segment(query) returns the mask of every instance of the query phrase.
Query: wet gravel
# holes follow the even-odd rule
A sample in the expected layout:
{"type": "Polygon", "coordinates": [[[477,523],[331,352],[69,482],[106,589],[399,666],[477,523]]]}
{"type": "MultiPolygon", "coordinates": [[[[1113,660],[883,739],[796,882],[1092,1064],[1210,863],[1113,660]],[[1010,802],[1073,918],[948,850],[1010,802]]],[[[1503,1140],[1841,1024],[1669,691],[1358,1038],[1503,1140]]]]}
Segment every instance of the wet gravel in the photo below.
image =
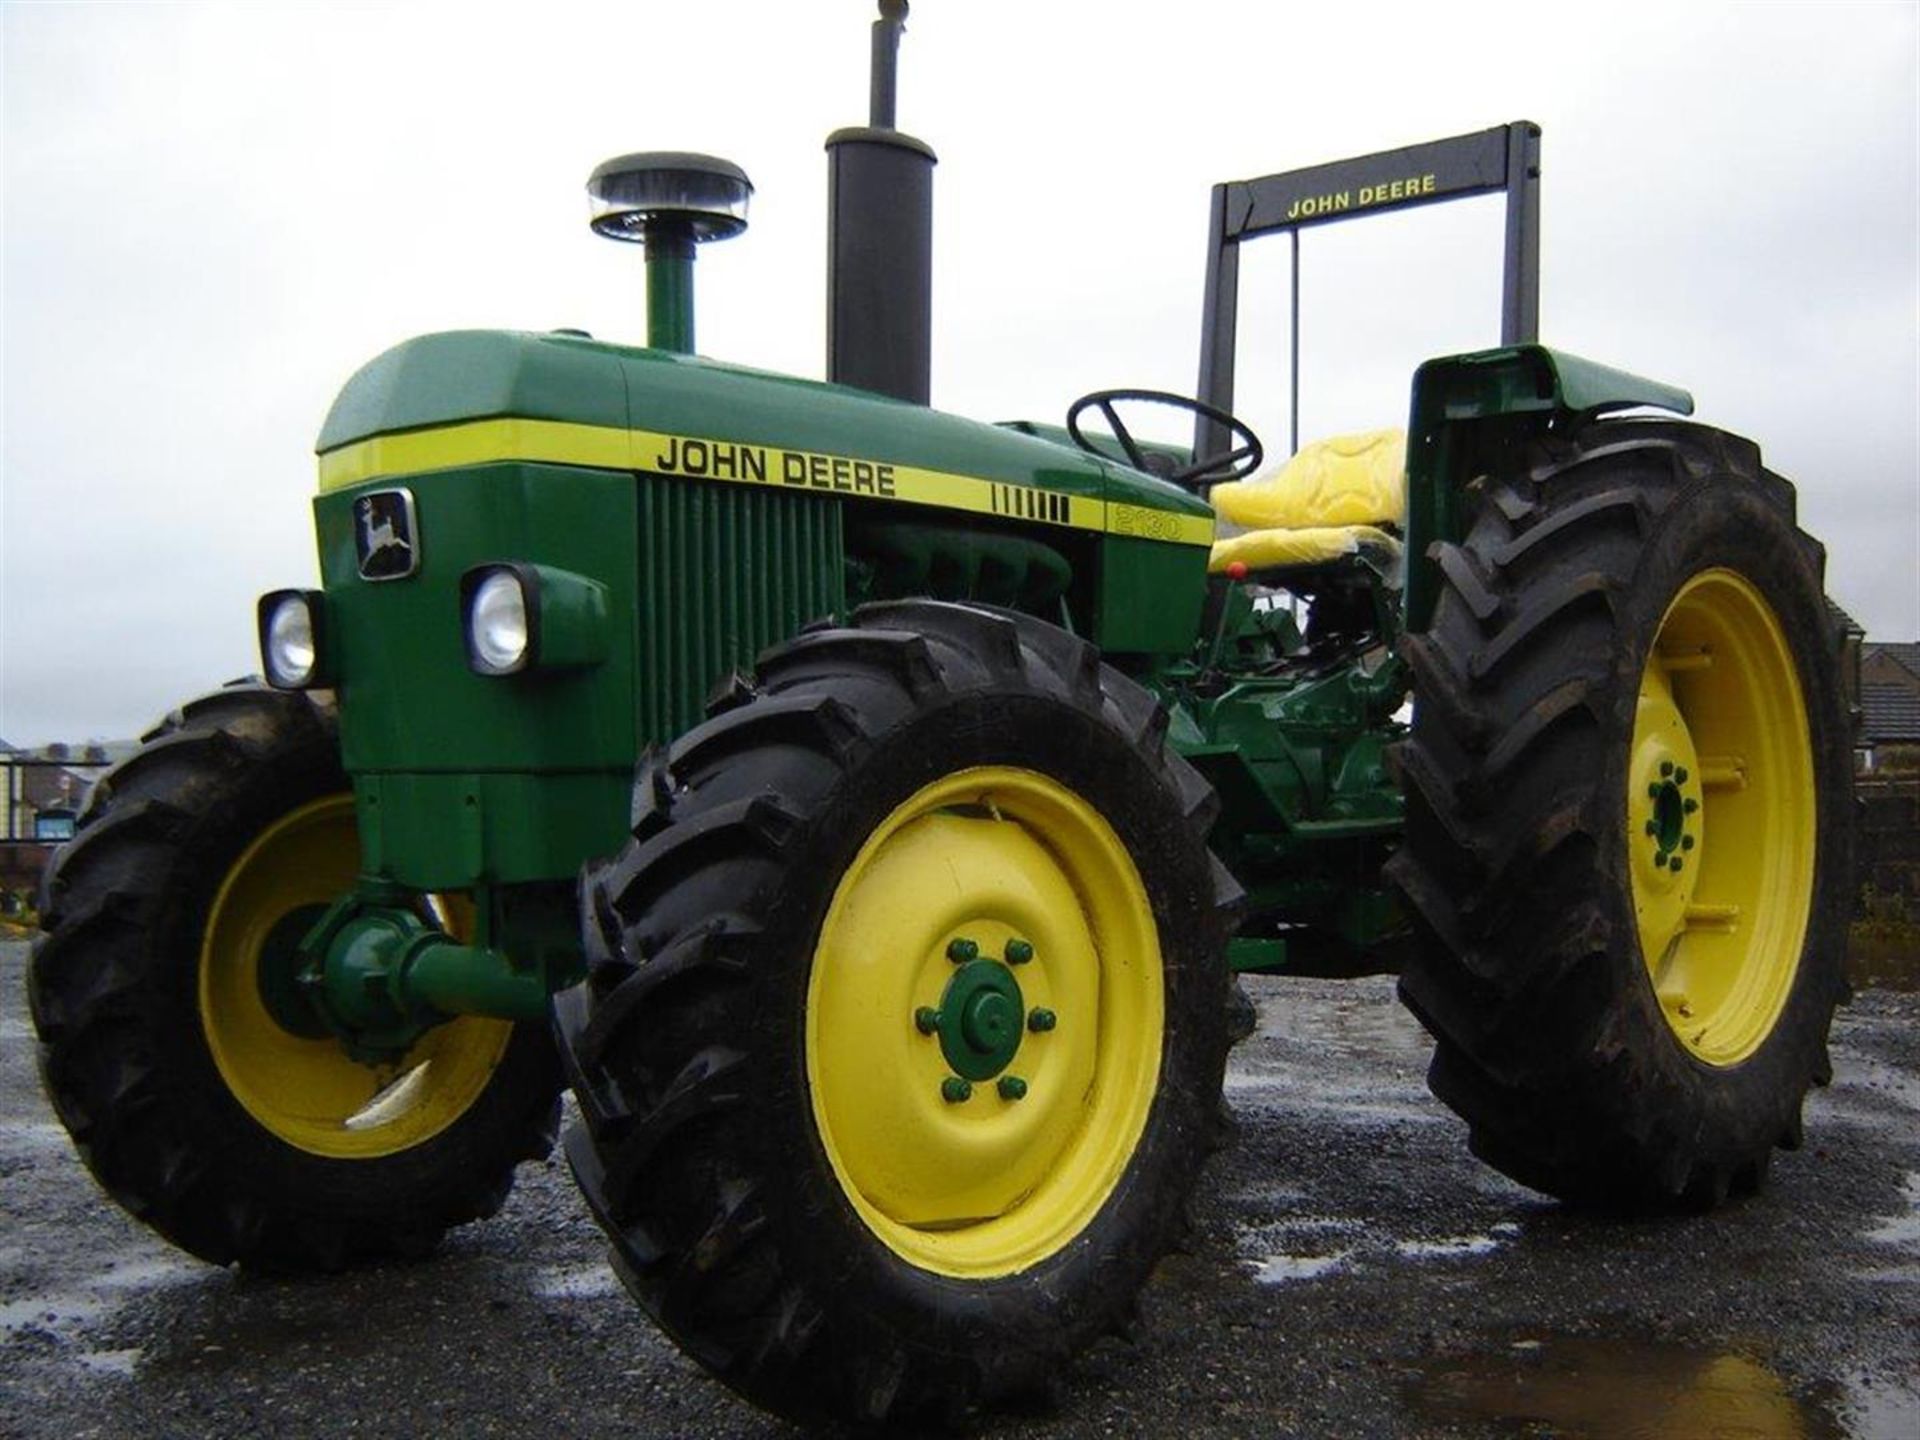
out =
{"type": "MultiPolygon", "coordinates": [[[[1424,1091],[1425,1039],[1384,982],[1256,981],[1262,1029],[1236,1053],[1228,1088],[1241,1133],[1203,1177],[1193,1250],[1169,1258],[1148,1290],[1136,1341],[1099,1345],[1065,1376],[1044,1409],[988,1423],[991,1437],[1058,1436],[1845,1436],[1913,1440],[1920,1422],[1920,994],[1864,990],[1835,1025],[1836,1083],[1809,1105],[1807,1149],[1778,1157],[1767,1193],[1709,1217],[1633,1223],[1574,1215],[1483,1168],[1466,1153],[1464,1128],[1424,1091]]],[[[314,1280],[267,1282],[203,1266],[171,1251],[99,1194],[39,1093],[21,985],[25,946],[0,943],[0,1435],[20,1437],[379,1436],[787,1436],[799,1433],[739,1403],[665,1343],[621,1293],[561,1161],[529,1167],[500,1217],[457,1233],[431,1261],[314,1280]]]]}

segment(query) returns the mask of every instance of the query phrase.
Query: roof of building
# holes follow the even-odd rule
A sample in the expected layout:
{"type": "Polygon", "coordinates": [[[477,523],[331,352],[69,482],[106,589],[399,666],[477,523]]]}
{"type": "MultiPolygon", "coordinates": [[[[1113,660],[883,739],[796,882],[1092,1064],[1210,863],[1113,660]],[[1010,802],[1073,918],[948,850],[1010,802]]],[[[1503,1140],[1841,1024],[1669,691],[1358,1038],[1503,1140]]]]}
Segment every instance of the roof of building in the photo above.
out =
{"type": "Polygon", "coordinates": [[[1861,694],[1861,739],[1868,743],[1920,743],[1920,695],[1898,683],[1868,681],[1863,684],[1861,694]]]}
{"type": "Polygon", "coordinates": [[[1862,660],[1877,656],[1884,656],[1900,665],[1920,680],[1920,641],[1891,642],[1887,641],[1870,641],[1862,645],[1862,660]]]}

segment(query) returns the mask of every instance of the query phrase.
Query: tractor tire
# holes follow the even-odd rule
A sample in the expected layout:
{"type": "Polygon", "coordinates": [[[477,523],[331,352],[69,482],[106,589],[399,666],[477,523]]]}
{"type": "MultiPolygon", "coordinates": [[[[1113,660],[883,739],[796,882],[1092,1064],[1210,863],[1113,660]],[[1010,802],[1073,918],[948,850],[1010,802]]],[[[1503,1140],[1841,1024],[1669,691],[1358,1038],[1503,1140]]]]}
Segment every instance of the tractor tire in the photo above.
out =
{"type": "Polygon", "coordinates": [[[582,880],[589,979],[555,1000],[562,1054],[585,1117],[565,1145],[584,1196],[611,1238],[616,1267],[639,1302],[686,1351],[751,1402],[798,1420],[946,1424],[1047,1385],[1070,1355],[1130,1321],[1138,1290],[1183,1225],[1186,1197],[1217,1134],[1230,993],[1223,949],[1239,890],[1204,844],[1217,805],[1208,786],[1165,745],[1166,712],[1081,640],[1023,615],[929,602],[875,605],[762,656],[754,683],[736,682],[707,721],[642,767],[632,844],[582,880]]]}
{"type": "Polygon", "coordinates": [[[380,1070],[355,1061],[315,1023],[273,1007],[274,970],[328,902],[352,887],[360,863],[352,799],[329,708],[308,697],[239,683],[177,710],[95,788],[75,839],[54,856],[27,980],[45,1090],[91,1172],[114,1200],[175,1244],[206,1261],[278,1271],[333,1270],[362,1257],[423,1255],[449,1226],[494,1214],[507,1194],[517,1162],[546,1155],[557,1131],[559,1075],[547,1027],[464,1017],[431,1029],[399,1065],[380,1070]]]}
{"type": "Polygon", "coordinates": [[[1751,442],[1688,424],[1611,420],[1539,442],[1469,490],[1469,533],[1430,552],[1445,580],[1430,629],[1404,642],[1417,694],[1411,734],[1399,754],[1407,795],[1406,843],[1388,868],[1417,916],[1421,944],[1400,978],[1400,995],[1438,1042],[1428,1078],[1435,1094],[1469,1121],[1473,1152],[1514,1179],[1566,1201],[1615,1210],[1703,1209],[1761,1185],[1774,1147],[1797,1147],[1806,1090],[1831,1078],[1826,1041],[1834,1006],[1846,997],[1843,963],[1851,881],[1851,743],[1822,583],[1824,551],[1796,527],[1793,487],[1764,468],[1751,442]]]}

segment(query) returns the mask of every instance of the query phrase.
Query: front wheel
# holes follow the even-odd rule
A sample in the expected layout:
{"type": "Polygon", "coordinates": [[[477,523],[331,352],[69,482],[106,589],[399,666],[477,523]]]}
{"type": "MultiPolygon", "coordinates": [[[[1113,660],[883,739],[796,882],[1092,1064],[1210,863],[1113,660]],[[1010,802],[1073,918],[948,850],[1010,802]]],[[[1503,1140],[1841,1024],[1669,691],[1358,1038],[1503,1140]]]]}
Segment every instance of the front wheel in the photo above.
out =
{"type": "Polygon", "coordinates": [[[569,1136],[567,1151],[630,1289],[691,1354],[754,1402],[795,1417],[871,1421],[950,1418],[1035,1386],[1099,1333],[1119,1326],[1173,1232],[1215,1124],[1226,1045],[1225,909],[1237,893],[1203,843],[1213,798],[1167,747],[1154,701],[1064,632],[1017,615],[920,602],[871,608],[763,658],[756,686],[643,772],[634,842],[582,890],[592,973],[555,1008],[586,1125],[569,1136]]]}
{"type": "Polygon", "coordinates": [[[1482,481],[1465,541],[1436,551],[1445,582],[1430,630],[1405,642],[1417,679],[1413,732],[1401,755],[1408,786],[1407,843],[1390,868],[1422,922],[1423,946],[1400,980],[1402,995],[1438,1040],[1430,1078],[1435,1093],[1470,1121],[1474,1151],[1521,1182],[1570,1200],[1633,1208],[1707,1205],[1760,1184],[1774,1147],[1797,1145],[1805,1090],[1829,1078],[1826,1032],[1840,997],[1850,882],[1850,749],[1816,544],[1795,528],[1792,487],[1763,468],[1752,444],[1693,425],[1600,421],[1571,438],[1540,441],[1516,473],[1482,481]]]}
{"type": "MultiPolygon", "coordinates": [[[[310,698],[242,684],[185,705],[98,785],[73,842],[56,854],[46,884],[47,904],[28,982],[46,1090],[87,1164],[109,1194],[175,1244],[207,1260],[280,1270],[331,1269],[360,1257],[423,1252],[450,1226],[494,1212],[506,1195],[517,1162],[547,1154],[557,1123],[558,1072],[545,1028],[465,1016],[430,1029],[399,1060],[375,1065],[352,1057],[318,1020],[296,984],[297,944],[334,899],[352,889],[360,865],[354,810],[330,710],[310,698]]],[[[456,924],[459,903],[448,900],[437,913],[456,924]]]]}

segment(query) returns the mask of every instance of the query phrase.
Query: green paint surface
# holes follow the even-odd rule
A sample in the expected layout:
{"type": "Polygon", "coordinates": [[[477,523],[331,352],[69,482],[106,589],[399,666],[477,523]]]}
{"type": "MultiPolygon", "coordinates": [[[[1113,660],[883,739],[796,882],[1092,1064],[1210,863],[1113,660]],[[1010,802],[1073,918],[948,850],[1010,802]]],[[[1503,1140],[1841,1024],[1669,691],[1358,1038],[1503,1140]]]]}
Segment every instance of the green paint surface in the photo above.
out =
{"type": "Polygon", "coordinates": [[[420,889],[568,878],[585,858],[611,853],[626,837],[633,766],[646,744],[667,742],[699,721],[709,689],[732,668],[843,605],[837,507],[810,497],[572,467],[502,464],[408,476],[419,528],[419,572],[401,581],[367,582],[356,573],[351,491],[321,496],[315,503],[326,595],[329,663],[339,680],[343,758],[355,784],[367,871],[420,889]],[[603,659],[555,671],[484,677],[468,666],[459,594],[460,576],[474,565],[520,561],[594,582],[607,593],[603,659]]]}
{"type": "Polygon", "coordinates": [[[1094,640],[1108,653],[1187,654],[1194,645],[1206,589],[1207,550],[1201,547],[1176,545],[1109,535],[1100,549],[1098,596],[1094,640]]]}
{"type": "Polygon", "coordinates": [[[1414,378],[1409,422],[1406,629],[1421,632],[1429,623],[1440,585],[1436,566],[1426,553],[1434,541],[1459,541],[1465,526],[1459,496],[1466,483],[1483,469],[1489,453],[1558,419],[1561,423],[1621,409],[1651,407],[1686,415],[1693,413],[1693,399],[1686,390],[1534,344],[1432,359],[1420,366],[1414,378]]]}
{"type": "MultiPolygon", "coordinates": [[[[813,620],[846,611],[847,519],[999,529],[1005,538],[962,547],[980,568],[1018,570],[1010,598],[1057,610],[1068,584],[1084,629],[1111,652],[1180,654],[1190,649],[1204,587],[1205,548],[1038,522],[1025,513],[991,516],[826,493],[650,473],[643,455],[639,472],[508,460],[372,480],[317,497],[314,506],[326,602],[327,664],[338,680],[344,760],[354,779],[368,873],[415,887],[448,889],[562,879],[625,838],[633,767],[646,744],[668,742],[700,721],[712,685],[813,620]],[[582,614],[606,632],[575,639],[581,664],[504,676],[478,676],[468,666],[459,585],[472,566],[508,562],[584,583],[596,602],[582,614]],[[369,583],[356,572],[353,497],[384,488],[407,488],[416,505],[419,571],[404,579],[369,583]]],[[[655,350],[622,348],[571,336],[458,331],[404,342],[364,367],[343,389],[319,437],[322,452],[373,437],[489,419],[517,418],[709,438],[872,460],[1175,515],[1209,516],[1206,503],[1165,483],[1053,442],[852,390],[655,350]]]]}
{"type": "Polygon", "coordinates": [[[1212,514],[1206,503],[1176,486],[1037,436],[954,416],[871,393],[660,350],[617,346],[576,336],[468,330],[407,340],[372,361],[349,380],[333,406],[315,446],[322,453],[374,436],[481,419],[515,417],[704,437],[852,456],[1199,516],[1212,514]]]}

